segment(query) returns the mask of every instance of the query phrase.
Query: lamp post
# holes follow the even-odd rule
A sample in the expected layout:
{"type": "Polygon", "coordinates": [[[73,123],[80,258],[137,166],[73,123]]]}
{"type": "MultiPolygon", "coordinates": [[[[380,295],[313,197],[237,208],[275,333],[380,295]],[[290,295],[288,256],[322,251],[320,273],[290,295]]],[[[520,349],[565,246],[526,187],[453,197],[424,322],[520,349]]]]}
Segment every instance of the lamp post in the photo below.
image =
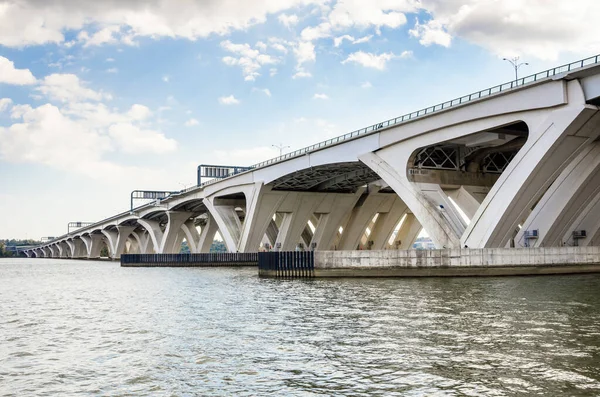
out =
{"type": "Polygon", "coordinates": [[[518,70],[521,66],[526,65],[530,65],[526,62],[519,63],[520,57],[517,56],[509,59],[507,58],[503,58],[503,60],[510,62],[513,67],[515,71],[515,82],[518,82],[518,70]]]}
{"type": "Polygon", "coordinates": [[[272,145],[272,147],[274,147],[278,149],[279,149],[280,153],[280,157],[283,153],[283,150],[287,148],[290,148],[290,146],[285,146],[282,144],[278,144],[280,145],[272,145]]]}

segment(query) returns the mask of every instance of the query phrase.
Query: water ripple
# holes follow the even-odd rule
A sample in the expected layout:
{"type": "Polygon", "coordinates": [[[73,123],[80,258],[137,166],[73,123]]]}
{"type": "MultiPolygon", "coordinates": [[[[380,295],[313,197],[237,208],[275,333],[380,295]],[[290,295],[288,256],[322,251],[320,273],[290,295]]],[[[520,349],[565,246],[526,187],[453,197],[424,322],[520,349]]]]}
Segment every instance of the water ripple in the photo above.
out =
{"type": "Polygon", "coordinates": [[[484,396],[551,395],[588,396],[600,393],[600,275],[510,278],[286,280],[258,279],[252,269],[197,268],[191,269],[132,269],[101,261],[0,260],[0,396],[43,396],[66,395],[114,396],[273,395],[298,396],[484,396]]]}

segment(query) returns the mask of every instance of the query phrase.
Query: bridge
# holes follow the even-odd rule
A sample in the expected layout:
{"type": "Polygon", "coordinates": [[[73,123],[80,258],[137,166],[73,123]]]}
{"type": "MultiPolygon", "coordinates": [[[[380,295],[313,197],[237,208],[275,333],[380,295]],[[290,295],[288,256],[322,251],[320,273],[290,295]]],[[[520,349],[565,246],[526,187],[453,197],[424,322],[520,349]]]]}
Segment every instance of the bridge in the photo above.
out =
{"type": "Polygon", "coordinates": [[[124,253],[178,253],[184,239],[193,253],[208,252],[215,235],[219,233],[230,252],[255,252],[264,247],[287,251],[299,248],[314,250],[408,249],[422,229],[426,230],[437,248],[481,248],[579,246],[598,245],[600,239],[600,57],[595,56],[464,96],[358,130],[243,169],[239,172],[158,198],[152,202],[83,227],[24,251],[29,257],[97,258],[105,245],[114,260],[124,253]]]}

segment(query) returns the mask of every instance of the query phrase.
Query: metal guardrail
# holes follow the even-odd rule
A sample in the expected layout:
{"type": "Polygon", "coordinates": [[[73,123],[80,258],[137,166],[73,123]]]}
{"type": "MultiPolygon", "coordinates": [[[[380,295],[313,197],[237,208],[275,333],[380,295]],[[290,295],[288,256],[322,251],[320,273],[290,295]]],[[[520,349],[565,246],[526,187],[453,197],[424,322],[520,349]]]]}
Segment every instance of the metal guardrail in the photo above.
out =
{"type": "MultiPolygon", "coordinates": [[[[530,84],[581,68],[600,63],[600,54],[556,67],[506,83],[492,87],[448,101],[413,112],[391,119],[333,138],[294,151],[250,166],[250,169],[229,175],[225,178],[216,178],[205,182],[200,185],[192,186],[175,193],[169,197],[173,197],[211,184],[223,179],[227,179],[236,175],[296,157],[364,135],[370,134],[382,129],[408,122],[427,115],[491,96],[530,84]]],[[[158,205],[161,200],[132,209],[131,212],[149,205],[158,205]]],[[[128,213],[122,213],[102,221],[103,222],[128,213]]],[[[54,240],[59,240],[69,235],[64,235],[54,240]]]]}

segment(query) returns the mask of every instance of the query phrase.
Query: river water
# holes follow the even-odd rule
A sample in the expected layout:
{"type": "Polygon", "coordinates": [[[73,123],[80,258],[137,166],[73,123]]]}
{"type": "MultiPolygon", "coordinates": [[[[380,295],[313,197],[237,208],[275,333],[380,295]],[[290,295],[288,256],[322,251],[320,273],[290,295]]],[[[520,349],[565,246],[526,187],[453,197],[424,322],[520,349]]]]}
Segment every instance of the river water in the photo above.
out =
{"type": "Polygon", "coordinates": [[[79,395],[102,396],[205,396],[209,395],[246,396],[268,395],[283,396],[333,395],[338,396],[521,396],[525,395],[600,396],[600,275],[481,278],[289,280],[258,279],[255,269],[207,268],[120,268],[118,263],[40,259],[4,259],[0,261],[0,396],[60,396],[79,395]]]}

